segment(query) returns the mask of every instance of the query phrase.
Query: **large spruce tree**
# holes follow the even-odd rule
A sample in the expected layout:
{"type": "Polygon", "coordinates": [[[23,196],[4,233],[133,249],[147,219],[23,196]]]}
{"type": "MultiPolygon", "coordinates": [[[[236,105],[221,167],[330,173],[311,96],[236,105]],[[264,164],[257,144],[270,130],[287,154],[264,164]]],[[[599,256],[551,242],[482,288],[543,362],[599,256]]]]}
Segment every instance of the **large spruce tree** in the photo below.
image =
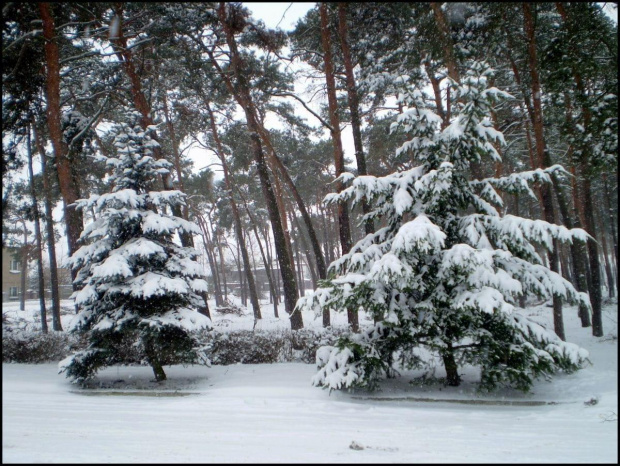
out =
{"type": "Polygon", "coordinates": [[[126,355],[119,349],[133,346],[153,369],[157,381],[167,379],[162,365],[207,362],[193,331],[211,326],[209,318],[195,311],[203,303],[198,293],[207,289],[202,268],[196,261],[197,253],[193,248],[179,246],[174,237],[176,232],[195,233],[200,231],[193,224],[168,213],[173,205],[183,205],[185,195],[179,191],[153,191],[152,187],[158,175],[167,174],[171,166],[169,162],[153,159],[153,150],[158,144],[140,125],[141,114],[130,111],[126,122],[116,126],[114,143],[116,157],[104,158],[113,171],[111,176],[112,192],[77,201],[80,209],[93,209],[97,219],[86,227],[80,239],[83,244],[71,257],[72,267],[77,271],[75,301],[80,311],[73,323],[73,332],[88,334],[89,347],[65,359],[59,365],[60,370],[79,383],[91,377],[102,367],[125,362],[126,355]]]}
{"type": "Polygon", "coordinates": [[[496,189],[534,195],[527,183],[551,181],[548,173],[564,171],[558,166],[498,178],[470,179],[471,163],[499,161],[499,155],[494,146],[503,142],[503,135],[493,128],[491,113],[493,103],[510,96],[488,85],[493,73],[485,64],[473,63],[458,83],[452,80],[453,91],[457,97],[458,111],[450,125],[441,130],[442,119],[429,109],[421,92],[407,85],[407,79],[400,78],[403,88],[399,98],[405,109],[394,126],[401,127],[412,137],[398,150],[408,152],[421,165],[382,177],[343,175],[342,180],[352,181],[352,185],[340,193],[328,196],[327,202],[372,200],[373,210],[367,214],[385,226],[360,240],[349,252],[330,266],[331,277],[311,295],[300,299],[297,307],[321,312],[324,308],[370,313],[376,323],[362,332],[342,337],[335,347],[322,347],[317,353],[318,372],[313,379],[314,385],[337,389],[360,386],[373,388],[383,375],[392,376],[398,368],[432,367],[437,359],[445,367],[447,385],[457,386],[460,382],[459,365],[471,364],[481,368],[481,387],[489,390],[502,383],[527,392],[535,377],[560,370],[576,370],[587,357],[587,352],[558,338],[555,334],[516,312],[521,294],[533,294],[547,298],[554,296],[589,304],[587,295],[578,293],[570,283],[544,266],[534,245],[551,248],[554,240],[584,240],[588,237],[583,230],[571,230],[542,221],[499,214],[502,200],[496,189]]]}

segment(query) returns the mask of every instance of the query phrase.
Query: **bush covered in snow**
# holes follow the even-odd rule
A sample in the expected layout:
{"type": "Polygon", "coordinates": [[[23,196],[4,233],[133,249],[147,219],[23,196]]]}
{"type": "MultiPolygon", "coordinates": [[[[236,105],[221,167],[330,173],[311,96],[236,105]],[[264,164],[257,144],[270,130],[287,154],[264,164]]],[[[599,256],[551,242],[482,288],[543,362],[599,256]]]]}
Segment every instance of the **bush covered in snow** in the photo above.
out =
{"type": "Polygon", "coordinates": [[[373,388],[381,377],[395,375],[398,368],[425,368],[429,361],[420,355],[427,352],[444,363],[447,384],[455,386],[460,384],[459,366],[470,364],[482,368],[481,388],[492,389],[502,384],[527,391],[535,378],[560,370],[574,371],[586,360],[587,353],[515,312],[521,296],[558,297],[590,307],[587,295],[578,293],[570,283],[544,266],[535,246],[553,248],[553,241],[584,241],[588,237],[582,229],[571,230],[542,221],[500,214],[503,200],[496,190],[535,196],[528,183],[550,181],[550,171],[565,172],[560,166],[497,178],[471,179],[471,164],[500,161],[495,145],[504,143],[503,135],[492,126],[491,109],[495,101],[511,97],[488,84],[493,72],[485,65],[475,62],[460,84],[452,82],[456,105],[455,118],[446,128],[440,128],[442,121],[426,104],[423,94],[402,78],[403,90],[399,97],[405,109],[393,127],[403,129],[411,136],[397,152],[410,154],[421,165],[382,177],[342,175],[342,180],[352,184],[339,194],[329,194],[326,204],[352,200],[356,204],[365,198],[374,206],[366,218],[381,219],[383,227],[358,241],[346,255],[330,264],[331,278],[324,281],[312,294],[300,299],[297,305],[301,310],[367,311],[375,320],[375,324],[359,333],[343,336],[336,345],[323,346],[317,353],[318,372],[312,381],[315,385],[335,389],[359,386],[373,388]]]}
{"type": "Polygon", "coordinates": [[[3,362],[15,363],[41,363],[53,361],[57,361],[64,358],[73,351],[85,345],[80,337],[62,332],[51,332],[44,334],[39,331],[25,330],[18,329],[14,330],[3,328],[2,335],[2,358],[3,362]]]}

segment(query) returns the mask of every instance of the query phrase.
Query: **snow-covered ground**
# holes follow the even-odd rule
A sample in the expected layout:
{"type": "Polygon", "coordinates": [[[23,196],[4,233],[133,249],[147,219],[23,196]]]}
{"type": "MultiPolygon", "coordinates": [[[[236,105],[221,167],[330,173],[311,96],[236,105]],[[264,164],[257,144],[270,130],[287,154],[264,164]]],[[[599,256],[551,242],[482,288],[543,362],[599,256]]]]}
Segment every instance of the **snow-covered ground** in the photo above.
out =
{"type": "MultiPolygon", "coordinates": [[[[384,382],[381,392],[331,392],[310,386],[315,366],[299,363],[198,367],[166,366],[168,380],[156,385],[149,367],[111,367],[98,373],[102,389],[85,391],[73,385],[62,375],[57,375],[57,364],[3,364],[2,389],[2,462],[90,462],[133,463],[280,462],[363,463],[367,462],[426,463],[477,463],[481,462],[524,463],[618,463],[618,402],[617,303],[604,306],[604,338],[591,337],[591,328],[581,329],[574,307],[564,308],[567,339],[587,349],[593,364],[573,374],[557,374],[551,381],[539,380],[528,396],[508,389],[484,396],[475,393],[476,370],[466,367],[462,387],[410,384],[411,374],[384,382]]],[[[245,317],[214,315],[214,326],[222,330],[253,328],[253,319],[249,313],[245,317]]],[[[37,302],[29,300],[26,311],[20,312],[16,303],[3,306],[3,312],[31,321],[36,315],[37,302]]],[[[264,318],[256,328],[288,328],[287,319],[274,319],[272,307],[263,305],[264,318]]],[[[543,325],[551,326],[552,316],[550,307],[538,306],[525,311],[543,325]]],[[[320,319],[304,314],[306,327],[320,327],[320,319]]],[[[73,317],[69,312],[62,317],[65,327],[73,317]]],[[[337,325],[346,322],[341,314],[334,319],[337,325]]]]}

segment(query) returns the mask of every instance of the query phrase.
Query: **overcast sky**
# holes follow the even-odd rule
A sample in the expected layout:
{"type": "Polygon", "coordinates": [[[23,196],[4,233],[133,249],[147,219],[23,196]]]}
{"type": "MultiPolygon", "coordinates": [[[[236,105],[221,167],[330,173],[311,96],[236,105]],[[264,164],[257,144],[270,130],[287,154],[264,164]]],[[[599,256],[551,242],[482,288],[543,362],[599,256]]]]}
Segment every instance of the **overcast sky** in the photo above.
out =
{"type": "Polygon", "coordinates": [[[285,30],[290,30],[294,28],[299,18],[305,15],[308,10],[314,7],[315,2],[272,2],[268,3],[258,2],[244,2],[243,5],[249,9],[255,17],[264,21],[267,27],[272,28],[280,27],[285,30]]]}

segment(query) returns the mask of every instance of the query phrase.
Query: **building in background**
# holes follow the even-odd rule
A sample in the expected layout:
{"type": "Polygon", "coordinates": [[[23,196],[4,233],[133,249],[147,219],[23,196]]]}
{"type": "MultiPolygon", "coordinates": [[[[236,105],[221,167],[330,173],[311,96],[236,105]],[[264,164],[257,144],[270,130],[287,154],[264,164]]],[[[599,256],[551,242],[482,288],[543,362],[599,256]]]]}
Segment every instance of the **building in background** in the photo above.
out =
{"type": "MultiPolygon", "coordinates": [[[[2,248],[2,302],[19,301],[22,291],[22,265],[20,256],[17,249],[9,248],[2,248]]],[[[72,287],[71,274],[69,268],[58,267],[57,272],[59,284],[59,293],[60,299],[68,299],[71,295],[73,291],[72,287]]],[[[26,285],[26,299],[39,299],[38,280],[37,271],[27,276],[26,285]]],[[[50,286],[51,282],[49,267],[45,267],[44,271],[45,291],[45,299],[51,299],[51,290],[50,286]]]]}
{"type": "Polygon", "coordinates": [[[21,288],[21,260],[18,252],[16,249],[4,248],[2,250],[2,302],[13,301],[19,300],[22,291],[21,288]]]}

